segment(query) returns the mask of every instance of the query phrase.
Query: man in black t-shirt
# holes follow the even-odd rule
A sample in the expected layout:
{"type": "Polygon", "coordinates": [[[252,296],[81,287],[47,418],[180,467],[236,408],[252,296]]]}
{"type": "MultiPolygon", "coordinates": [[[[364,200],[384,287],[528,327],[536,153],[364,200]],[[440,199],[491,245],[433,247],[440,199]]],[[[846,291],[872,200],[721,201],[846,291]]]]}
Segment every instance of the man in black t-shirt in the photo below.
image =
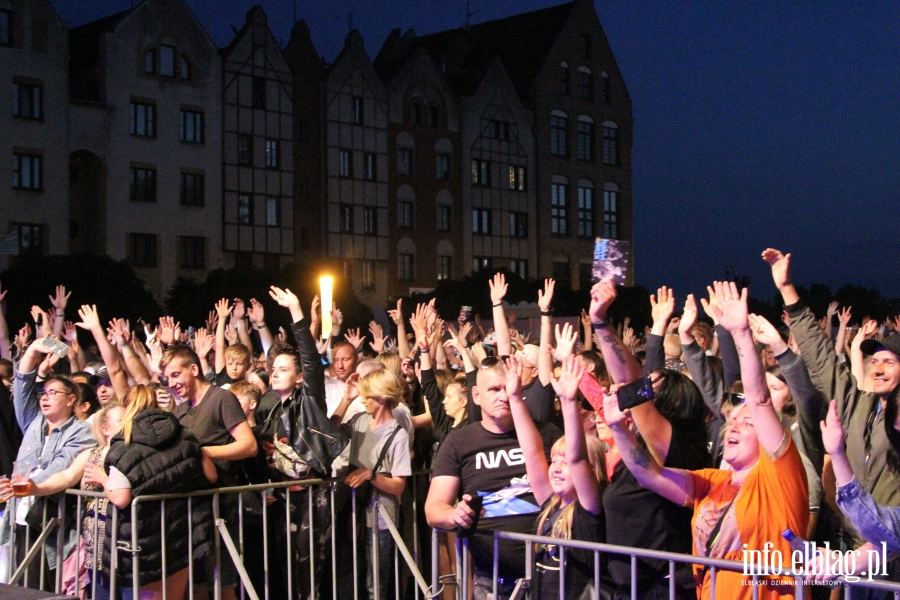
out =
{"type": "MultiPolygon", "coordinates": [[[[483,363],[477,374],[477,382],[473,390],[473,400],[482,410],[482,420],[449,434],[437,454],[433,467],[433,477],[425,506],[426,517],[430,526],[448,530],[471,526],[475,514],[468,504],[475,495],[483,495],[485,513],[478,525],[478,532],[469,539],[469,548],[473,558],[475,600],[485,600],[493,588],[493,530],[500,529],[527,533],[533,531],[535,517],[539,509],[525,478],[525,460],[516,437],[509,405],[509,393],[518,388],[518,382],[507,382],[503,363],[497,359],[493,364],[483,363]]],[[[500,594],[505,597],[511,592],[517,578],[524,575],[524,544],[501,543],[499,560],[500,594]]],[[[550,424],[537,424],[548,450],[560,435],[559,430],[550,424]]]]}
{"type": "MultiPolygon", "coordinates": [[[[189,347],[177,346],[166,351],[159,365],[167,381],[167,385],[177,403],[173,413],[197,438],[204,454],[213,460],[218,470],[218,486],[225,486],[242,483],[237,474],[240,461],[257,455],[257,443],[238,400],[231,392],[212,385],[202,377],[199,358],[189,347]]],[[[234,590],[238,579],[230,558],[226,555],[222,560],[222,597],[228,600],[235,597],[234,590]]],[[[234,496],[221,497],[220,514],[230,528],[237,527],[236,500],[234,496]]],[[[207,565],[206,578],[200,573],[194,583],[212,585],[214,562],[207,565]]]]}

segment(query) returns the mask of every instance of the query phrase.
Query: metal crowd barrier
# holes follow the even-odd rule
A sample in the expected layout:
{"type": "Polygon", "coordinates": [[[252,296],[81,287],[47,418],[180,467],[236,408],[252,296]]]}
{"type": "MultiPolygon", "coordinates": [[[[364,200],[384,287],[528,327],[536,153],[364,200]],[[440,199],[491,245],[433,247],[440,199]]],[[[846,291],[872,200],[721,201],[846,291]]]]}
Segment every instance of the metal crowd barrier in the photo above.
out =
{"type": "MultiPolygon", "coordinates": [[[[351,492],[351,529],[352,573],[338,573],[338,557],[349,549],[338,547],[339,540],[335,533],[335,491],[338,480],[311,479],[302,481],[212,489],[189,494],[142,496],[134,497],[130,507],[132,523],[136,522],[139,505],[160,502],[160,529],[162,553],[162,581],[170,574],[166,570],[166,501],[187,499],[188,523],[196,502],[211,500],[214,530],[212,541],[216,575],[221,574],[223,559],[232,560],[239,576],[235,595],[242,600],[281,600],[270,595],[270,577],[274,568],[282,568],[288,597],[312,600],[328,600],[327,585],[316,577],[316,530],[314,490],[324,491],[329,502],[330,520],[331,600],[339,600],[338,580],[353,575],[353,599],[368,598],[365,584],[361,587],[360,543],[366,543],[357,537],[356,491],[351,492]],[[291,498],[300,494],[309,516],[309,589],[294,590],[292,545],[301,528],[303,514],[291,517],[291,498]],[[273,515],[265,499],[278,492],[284,493],[286,556],[274,557],[270,542],[273,533],[268,526],[273,515]],[[262,548],[254,547],[245,539],[244,493],[258,494],[262,511],[262,548]],[[237,540],[233,537],[220,513],[222,498],[237,495],[237,540]],[[262,590],[255,589],[245,564],[245,558],[260,551],[262,555],[262,590]],[[321,598],[317,592],[317,585],[323,586],[321,598]],[[297,486],[305,489],[298,491],[289,489],[297,486]]],[[[384,507],[374,503],[371,514],[372,522],[377,524],[379,514],[385,522],[394,544],[393,559],[394,599],[433,600],[449,586],[453,587],[455,600],[468,600],[473,592],[469,588],[469,556],[467,542],[457,539],[455,551],[456,572],[441,573],[439,565],[439,530],[431,529],[430,584],[421,573],[427,571],[422,546],[419,542],[420,485],[430,475],[430,471],[418,471],[409,478],[401,509],[405,503],[410,522],[399,528],[384,507]],[[412,586],[402,590],[401,577],[412,586]]],[[[517,541],[526,544],[525,576],[516,587],[516,594],[528,591],[534,571],[534,544],[551,544],[560,548],[560,562],[564,564],[567,549],[585,550],[594,554],[595,597],[600,600],[601,554],[615,554],[631,557],[631,599],[638,599],[638,559],[664,560],[669,564],[669,598],[676,598],[675,564],[703,565],[709,568],[712,582],[712,600],[716,598],[715,585],[717,573],[722,570],[743,572],[743,562],[698,557],[690,555],[498,531],[494,535],[494,581],[493,598],[498,599],[499,540],[517,541]]],[[[80,596],[84,553],[77,550],[75,587],[64,591],[62,568],[65,533],[72,525],[66,523],[65,502],[60,500],[57,516],[49,515],[45,504],[41,531],[37,535],[26,526],[27,551],[21,562],[17,560],[15,534],[6,547],[8,561],[3,579],[9,583],[30,586],[28,567],[37,560],[40,567],[39,586],[44,589],[46,557],[43,545],[56,533],[55,544],[58,558],[53,591],[61,594],[68,591],[80,596]]],[[[113,505],[107,526],[111,528],[111,574],[117,574],[119,551],[131,554],[134,598],[139,597],[139,529],[133,526],[131,540],[118,540],[119,511],[113,505]]],[[[105,498],[102,493],[69,490],[61,497],[76,504],[76,536],[81,540],[84,505],[88,498],[105,498]]],[[[845,598],[850,600],[852,588],[865,588],[892,592],[895,599],[900,600],[900,583],[863,580],[856,582],[843,581],[845,598]]],[[[98,584],[97,556],[102,556],[103,540],[98,539],[99,520],[93,519],[93,565],[89,570],[89,598],[95,598],[98,584]]],[[[381,598],[379,536],[377,525],[372,530],[371,585],[381,598]]],[[[194,599],[195,565],[192,526],[188,528],[188,598],[194,599]]],[[[221,577],[215,576],[213,589],[215,600],[222,599],[221,577]]],[[[753,599],[758,599],[760,575],[751,575],[753,599]]],[[[803,600],[810,589],[797,581],[796,598],[803,600]]],[[[565,569],[560,569],[560,598],[565,598],[565,569]]],[[[110,597],[116,599],[117,577],[110,578],[110,597]]],[[[12,499],[6,508],[15,514],[16,499],[12,499]]],[[[163,583],[162,598],[167,599],[167,588],[163,583]]]]}

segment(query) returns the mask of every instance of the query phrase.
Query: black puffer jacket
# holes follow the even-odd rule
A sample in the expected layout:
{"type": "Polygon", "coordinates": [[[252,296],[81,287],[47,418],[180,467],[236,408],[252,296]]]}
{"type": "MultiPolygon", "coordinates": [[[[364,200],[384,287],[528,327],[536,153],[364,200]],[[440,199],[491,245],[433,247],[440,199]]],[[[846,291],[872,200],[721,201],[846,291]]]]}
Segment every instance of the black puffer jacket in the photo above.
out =
{"type": "MultiPolygon", "coordinates": [[[[211,487],[203,472],[201,448],[193,434],[182,426],[172,414],[156,409],[150,409],[138,414],[133,422],[131,443],[126,444],[122,432],[113,437],[105,463],[106,470],[113,466],[123,473],[131,483],[133,498],[144,495],[187,493],[211,487]]],[[[161,529],[160,501],[138,502],[137,517],[140,585],[158,581],[162,578],[161,529]]],[[[167,574],[172,574],[188,566],[188,500],[167,500],[165,504],[165,522],[167,574]]],[[[194,560],[210,555],[212,518],[209,497],[198,497],[191,502],[193,555],[194,560]]],[[[132,511],[130,506],[119,512],[117,544],[121,547],[124,543],[130,548],[132,540],[132,511]]],[[[132,585],[132,553],[123,550],[118,553],[118,571],[120,585],[132,585]]],[[[110,502],[107,513],[108,517],[103,555],[105,569],[109,570],[113,506],[110,502]]]]}

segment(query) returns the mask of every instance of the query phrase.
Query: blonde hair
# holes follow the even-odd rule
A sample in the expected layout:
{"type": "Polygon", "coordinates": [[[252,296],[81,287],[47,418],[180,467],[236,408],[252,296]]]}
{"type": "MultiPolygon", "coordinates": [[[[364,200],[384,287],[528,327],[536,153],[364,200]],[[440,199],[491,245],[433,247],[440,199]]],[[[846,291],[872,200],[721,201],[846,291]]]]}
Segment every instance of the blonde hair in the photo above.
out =
{"type": "Polygon", "coordinates": [[[94,436],[98,443],[98,446],[102,448],[108,446],[108,441],[101,428],[108,425],[109,418],[109,414],[112,410],[117,408],[122,409],[122,404],[115,400],[111,400],[107,405],[99,410],[95,415],[92,422],[92,431],[94,436]]]}
{"type": "MultiPolygon", "coordinates": [[[[601,494],[608,483],[606,471],[605,451],[603,443],[594,435],[586,435],[585,440],[588,460],[593,469],[598,482],[601,494]]],[[[575,504],[574,500],[564,507],[555,522],[549,535],[556,538],[570,539],[575,504]]],[[[543,528],[546,521],[561,505],[562,500],[557,494],[553,495],[538,518],[537,531],[538,535],[542,535],[543,528]]],[[[565,435],[556,441],[551,449],[551,456],[565,452],[565,435]]]]}
{"type": "Polygon", "coordinates": [[[224,358],[234,357],[245,362],[249,365],[252,361],[252,354],[248,348],[242,344],[239,343],[226,347],[224,354],[224,358]]]}
{"type": "Polygon", "coordinates": [[[120,429],[123,433],[125,442],[130,444],[134,418],[140,413],[148,409],[157,408],[157,402],[155,392],[145,385],[137,385],[130,388],[125,395],[125,413],[122,419],[122,424],[120,429]]]}
{"type": "Polygon", "coordinates": [[[664,341],[664,352],[666,358],[680,358],[683,353],[680,338],[677,334],[670,334],[665,336],[664,341]]]}
{"type": "Polygon", "coordinates": [[[403,396],[405,390],[402,382],[398,376],[388,369],[379,369],[366,375],[359,380],[357,387],[360,396],[364,398],[378,398],[386,401],[386,406],[391,409],[395,408],[399,403],[403,396]]]}
{"type": "Polygon", "coordinates": [[[381,352],[375,359],[386,367],[385,368],[392,372],[399,377],[401,374],[401,360],[398,354],[390,352],[381,352]]]}

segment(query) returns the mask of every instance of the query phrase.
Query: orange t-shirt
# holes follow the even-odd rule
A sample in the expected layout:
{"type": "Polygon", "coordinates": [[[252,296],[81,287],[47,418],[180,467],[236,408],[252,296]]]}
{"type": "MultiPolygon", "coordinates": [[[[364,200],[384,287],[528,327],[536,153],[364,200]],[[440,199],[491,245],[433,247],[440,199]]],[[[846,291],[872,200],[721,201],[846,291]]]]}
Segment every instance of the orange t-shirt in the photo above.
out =
{"type": "MultiPolygon", "coordinates": [[[[692,524],[694,555],[707,556],[707,540],[722,514],[727,513],[710,553],[712,558],[761,563],[758,553],[755,559],[744,551],[761,550],[770,541],[769,556],[780,552],[783,572],[790,572],[792,565],[792,550],[781,534],[788,528],[801,536],[805,535],[809,518],[808,487],[806,475],[799,452],[786,432],[788,443],[783,455],[773,460],[760,446],[760,459],[740,487],[731,485],[732,471],[710,469],[689,472],[693,480],[694,498],[694,513],[692,524]],[[732,500],[736,503],[730,514],[726,512],[732,500]]],[[[718,570],[716,580],[716,598],[752,599],[752,577],[738,572],[718,570]]],[[[759,599],[773,599],[794,597],[795,586],[779,582],[793,577],[787,576],[759,577],[759,599]]],[[[711,597],[710,573],[696,564],[694,570],[698,583],[698,597],[703,600],[711,597]]]]}

